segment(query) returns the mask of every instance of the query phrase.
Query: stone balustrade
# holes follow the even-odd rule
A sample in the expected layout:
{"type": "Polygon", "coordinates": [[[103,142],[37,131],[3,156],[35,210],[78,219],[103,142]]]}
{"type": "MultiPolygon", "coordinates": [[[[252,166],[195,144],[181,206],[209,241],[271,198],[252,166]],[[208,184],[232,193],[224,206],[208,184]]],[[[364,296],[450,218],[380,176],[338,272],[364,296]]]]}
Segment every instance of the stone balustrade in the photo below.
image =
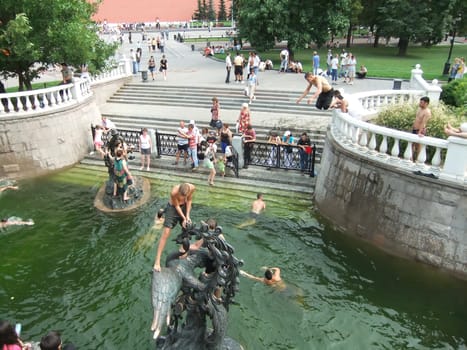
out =
{"type": "Polygon", "coordinates": [[[401,105],[407,103],[414,103],[418,101],[420,97],[425,95],[425,90],[378,90],[376,91],[368,91],[357,93],[351,95],[352,102],[357,102],[357,100],[360,107],[359,113],[364,121],[370,119],[384,108],[393,105],[401,105]]]}
{"type": "Polygon", "coordinates": [[[97,84],[108,82],[126,77],[131,75],[131,70],[128,62],[125,60],[120,62],[114,69],[92,76],[88,79],[73,78],[73,83],[64,85],[28,91],[0,94],[0,119],[5,116],[12,117],[30,116],[35,114],[48,113],[67,107],[73,107],[89,98],[93,95],[91,87],[97,84]]]}
{"type": "Polygon", "coordinates": [[[331,133],[335,139],[343,148],[377,162],[382,162],[403,171],[418,172],[436,178],[441,178],[463,184],[467,183],[467,144],[467,140],[456,137],[450,137],[446,140],[429,137],[421,137],[417,135],[380,126],[356,119],[345,113],[335,110],[331,124],[331,133]],[[419,150],[414,158],[413,150],[416,144],[419,150]],[[428,148],[432,148],[432,152],[427,152],[428,148]],[[429,158],[428,154],[433,154],[429,158]]]}

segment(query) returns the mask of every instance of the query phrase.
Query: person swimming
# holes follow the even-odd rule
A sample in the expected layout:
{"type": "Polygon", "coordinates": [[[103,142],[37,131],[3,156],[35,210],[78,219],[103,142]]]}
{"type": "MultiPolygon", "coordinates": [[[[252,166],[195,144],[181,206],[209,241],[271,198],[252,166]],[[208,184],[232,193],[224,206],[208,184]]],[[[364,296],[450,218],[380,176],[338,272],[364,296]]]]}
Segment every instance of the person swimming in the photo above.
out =
{"type": "Polygon", "coordinates": [[[258,277],[250,274],[243,270],[240,270],[240,275],[256,281],[264,283],[266,285],[271,286],[280,291],[284,290],[286,287],[285,283],[282,279],[280,273],[280,268],[276,267],[266,267],[265,269],[264,277],[258,277]]]}
{"type": "Polygon", "coordinates": [[[34,221],[31,219],[30,219],[27,221],[22,220],[21,218],[15,217],[11,217],[9,218],[5,218],[1,219],[0,224],[0,228],[5,228],[9,226],[22,225],[26,225],[31,226],[29,225],[34,225],[34,221]]]}
{"type": "Polygon", "coordinates": [[[264,200],[263,199],[263,194],[261,193],[257,193],[257,199],[253,201],[251,205],[251,209],[249,215],[249,219],[247,220],[243,223],[239,225],[238,224],[238,228],[243,228],[247,226],[250,226],[255,224],[258,217],[266,208],[266,204],[264,200]]]}

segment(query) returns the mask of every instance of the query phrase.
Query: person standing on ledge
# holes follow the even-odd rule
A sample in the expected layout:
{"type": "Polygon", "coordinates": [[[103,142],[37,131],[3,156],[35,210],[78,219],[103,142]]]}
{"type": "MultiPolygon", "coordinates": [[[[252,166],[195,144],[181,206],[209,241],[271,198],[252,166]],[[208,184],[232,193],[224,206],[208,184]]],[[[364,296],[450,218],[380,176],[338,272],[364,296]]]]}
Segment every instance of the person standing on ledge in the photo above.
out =
{"type": "Polygon", "coordinates": [[[184,229],[191,223],[190,213],[191,211],[193,195],[196,189],[194,185],[189,183],[183,183],[173,187],[170,196],[169,201],[165,210],[165,215],[164,228],[158,246],[154,267],[154,271],[161,271],[160,261],[162,253],[165,247],[167,240],[172,230],[179,222],[184,229]]]}
{"type": "Polygon", "coordinates": [[[333,89],[325,77],[313,75],[311,72],[307,72],[305,75],[308,85],[303,94],[297,99],[296,104],[300,103],[303,98],[307,96],[313,86],[317,88],[316,92],[307,100],[307,104],[311,104],[311,102],[317,98],[316,103],[316,108],[327,110],[330,106],[332,101],[333,95],[333,89]]]}
{"type": "MultiPolygon", "coordinates": [[[[415,119],[413,125],[412,133],[422,137],[426,135],[426,128],[428,120],[431,118],[431,111],[428,106],[430,101],[429,97],[425,96],[420,99],[419,103],[419,107],[417,110],[415,119]]],[[[415,154],[416,152],[417,156],[420,150],[420,144],[414,143],[413,146],[413,151],[414,155],[413,156],[414,160],[416,159],[415,154]]]]}

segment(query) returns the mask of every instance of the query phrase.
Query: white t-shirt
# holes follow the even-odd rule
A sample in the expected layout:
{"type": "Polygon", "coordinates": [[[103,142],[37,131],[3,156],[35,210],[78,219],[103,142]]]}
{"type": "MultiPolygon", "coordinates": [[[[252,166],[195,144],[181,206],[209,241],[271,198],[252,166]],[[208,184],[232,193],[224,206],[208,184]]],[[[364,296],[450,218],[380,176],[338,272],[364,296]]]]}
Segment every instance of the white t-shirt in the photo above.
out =
{"type": "Polygon", "coordinates": [[[280,54],[281,58],[286,59],[288,59],[289,55],[289,54],[288,50],[284,49],[280,52],[280,54]]]}
{"type": "Polygon", "coordinates": [[[338,69],[338,67],[339,61],[337,57],[334,57],[331,61],[331,69],[338,69]]]}

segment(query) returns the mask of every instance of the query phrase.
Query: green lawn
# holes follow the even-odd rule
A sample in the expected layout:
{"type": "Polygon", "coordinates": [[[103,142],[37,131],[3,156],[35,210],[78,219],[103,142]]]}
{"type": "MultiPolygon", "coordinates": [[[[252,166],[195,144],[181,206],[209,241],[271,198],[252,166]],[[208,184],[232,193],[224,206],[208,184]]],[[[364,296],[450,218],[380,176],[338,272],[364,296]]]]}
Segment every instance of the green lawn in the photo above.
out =
{"type": "MultiPolygon", "coordinates": [[[[59,80],[55,81],[52,81],[44,83],[33,83],[32,86],[33,90],[47,88],[56,86],[60,84],[62,82],[59,80]]],[[[10,87],[6,89],[6,91],[7,93],[18,92],[18,86],[13,86],[15,87],[10,87]]]]}
{"type": "MultiPolygon", "coordinates": [[[[449,51],[449,46],[436,46],[429,48],[414,46],[409,47],[407,56],[403,57],[397,56],[398,50],[396,47],[383,47],[374,48],[369,45],[354,45],[348,51],[352,52],[357,58],[357,68],[363,63],[368,69],[368,76],[373,77],[409,79],[411,70],[416,64],[420,64],[424,73],[423,77],[428,80],[434,79],[447,80],[447,77],[442,75],[443,70],[449,51]]],[[[295,51],[295,60],[301,62],[305,71],[311,70],[311,62],[314,49],[304,49],[295,51]]],[[[261,60],[271,59],[274,63],[275,68],[279,67],[280,63],[279,54],[279,49],[259,53],[261,60]]],[[[451,56],[451,64],[455,57],[467,57],[467,45],[455,44],[451,56]]],[[[317,50],[321,60],[321,68],[326,68],[326,60],[327,48],[322,48],[317,50]]],[[[215,56],[222,59],[225,55],[217,55],[215,56]]],[[[332,52],[339,52],[335,50],[332,52]]]]}

